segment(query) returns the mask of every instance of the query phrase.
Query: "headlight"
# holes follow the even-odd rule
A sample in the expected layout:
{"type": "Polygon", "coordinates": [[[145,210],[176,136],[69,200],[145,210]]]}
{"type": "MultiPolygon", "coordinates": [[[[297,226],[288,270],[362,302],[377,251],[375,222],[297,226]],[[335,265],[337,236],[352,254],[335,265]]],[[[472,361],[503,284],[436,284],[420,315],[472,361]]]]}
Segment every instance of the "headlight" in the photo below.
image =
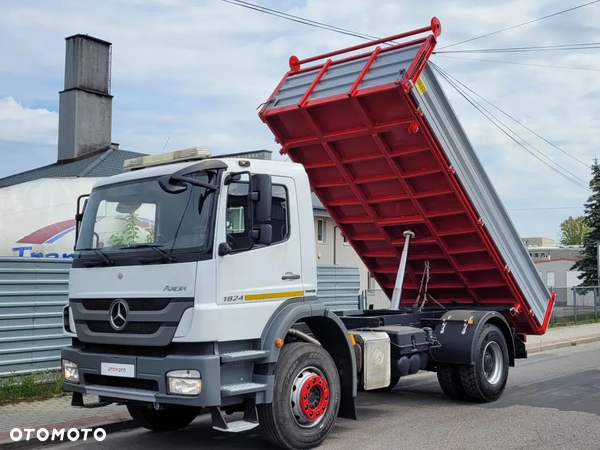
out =
{"type": "Polygon", "coordinates": [[[167,373],[168,383],[168,394],[193,395],[198,395],[201,391],[201,377],[199,371],[195,370],[175,370],[167,373]]]}
{"type": "Polygon", "coordinates": [[[62,359],[62,369],[63,377],[66,381],[74,383],[79,383],[79,377],[78,368],[76,364],[68,360],[62,359]]]}

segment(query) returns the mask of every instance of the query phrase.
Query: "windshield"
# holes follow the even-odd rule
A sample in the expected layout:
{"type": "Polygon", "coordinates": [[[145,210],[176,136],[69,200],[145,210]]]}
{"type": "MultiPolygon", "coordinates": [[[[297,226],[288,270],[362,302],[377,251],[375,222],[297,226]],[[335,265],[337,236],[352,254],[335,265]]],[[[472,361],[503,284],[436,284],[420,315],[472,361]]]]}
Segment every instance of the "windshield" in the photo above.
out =
{"type": "MultiPolygon", "coordinates": [[[[178,253],[178,250],[205,250],[210,244],[210,231],[212,224],[214,191],[201,187],[191,185],[183,192],[173,194],[165,192],[158,183],[157,179],[153,178],[122,184],[103,187],[93,190],[86,206],[76,250],[101,250],[105,253],[112,252],[142,251],[153,252],[157,247],[168,253],[178,253]]],[[[216,175],[210,172],[197,172],[187,175],[212,184],[216,175]]]]}

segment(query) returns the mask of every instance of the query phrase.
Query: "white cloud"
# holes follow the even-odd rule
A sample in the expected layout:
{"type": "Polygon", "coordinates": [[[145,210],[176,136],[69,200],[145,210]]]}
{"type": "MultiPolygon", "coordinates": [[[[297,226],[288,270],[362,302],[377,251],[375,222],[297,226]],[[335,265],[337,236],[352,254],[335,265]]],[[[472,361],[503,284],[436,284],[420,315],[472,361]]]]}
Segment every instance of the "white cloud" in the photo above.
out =
{"type": "MultiPolygon", "coordinates": [[[[266,100],[285,72],[290,54],[305,57],[363,41],[302,25],[218,1],[189,3],[182,0],[111,0],[77,6],[66,0],[58,0],[48,9],[42,1],[26,0],[3,6],[0,27],[12,40],[0,41],[0,60],[13,62],[1,70],[2,95],[13,96],[0,102],[0,140],[56,144],[58,92],[62,87],[65,36],[82,32],[113,42],[112,82],[114,98],[113,137],[125,149],[159,153],[169,137],[168,150],[206,144],[217,153],[265,148],[278,150],[267,127],[258,119],[256,107],[266,100]],[[34,109],[30,106],[42,104],[46,109],[34,109]]],[[[432,59],[463,83],[553,143],[589,164],[597,152],[596,143],[600,124],[600,80],[599,73],[450,59],[439,56],[432,59]]],[[[318,21],[372,35],[385,36],[427,25],[434,14],[441,19],[443,31],[438,48],[576,5],[577,1],[537,0],[524,3],[514,0],[486,4],[473,0],[433,1],[429,3],[378,1],[376,7],[359,0],[284,2],[253,0],[259,4],[318,21]]],[[[580,206],[588,194],[557,175],[504,135],[451,88],[444,87],[478,154],[486,161],[486,169],[505,204],[510,207],[580,206]]],[[[600,40],[600,31],[595,25],[600,17],[600,8],[596,5],[447,49],[449,50],[575,43],[600,40]]],[[[596,55],[590,51],[498,54],[483,55],[459,54],[451,56],[600,69],[596,55]]],[[[560,165],[588,182],[589,170],[491,108],[491,112],[560,165]]],[[[555,235],[561,217],[572,211],[561,211],[542,217],[529,211],[514,214],[520,233],[555,235]]],[[[10,170],[22,170],[13,163],[10,170]]]]}
{"type": "Polygon", "coordinates": [[[41,108],[36,109],[25,107],[11,97],[0,98],[0,140],[29,143],[34,144],[53,144],[57,142],[58,119],[58,113],[41,108]]]}

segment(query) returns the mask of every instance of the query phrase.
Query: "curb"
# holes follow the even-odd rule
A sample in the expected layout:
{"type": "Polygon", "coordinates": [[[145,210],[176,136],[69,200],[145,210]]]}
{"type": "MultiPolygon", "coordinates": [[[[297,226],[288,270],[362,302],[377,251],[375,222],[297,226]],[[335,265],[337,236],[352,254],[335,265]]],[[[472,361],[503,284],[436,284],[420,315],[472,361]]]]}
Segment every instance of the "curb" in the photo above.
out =
{"type": "MultiPolygon", "coordinates": [[[[52,440],[41,441],[34,437],[28,440],[12,441],[8,441],[0,442],[0,450],[29,449],[42,446],[58,445],[71,442],[83,442],[81,437],[78,441],[71,441],[65,436],[64,440],[60,441],[50,441],[52,440]]],[[[95,429],[103,428],[107,435],[122,431],[138,428],[140,426],[133,420],[129,419],[97,424],[95,425],[74,426],[69,428],[74,428],[80,431],[83,429],[90,429],[93,431],[88,434],[87,440],[90,440],[90,436],[95,429]]],[[[34,428],[44,428],[47,426],[41,425],[34,428]]],[[[56,428],[61,424],[57,424],[52,427],[56,428]]],[[[93,437],[91,439],[94,443],[93,437]]]]}
{"type": "Polygon", "coordinates": [[[577,339],[578,338],[571,339],[561,342],[550,343],[545,345],[542,343],[539,345],[531,346],[533,347],[527,349],[528,354],[540,353],[540,352],[557,349],[573,346],[586,344],[600,341],[600,335],[596,335],[598,336],[594,336],[577,339]]]}

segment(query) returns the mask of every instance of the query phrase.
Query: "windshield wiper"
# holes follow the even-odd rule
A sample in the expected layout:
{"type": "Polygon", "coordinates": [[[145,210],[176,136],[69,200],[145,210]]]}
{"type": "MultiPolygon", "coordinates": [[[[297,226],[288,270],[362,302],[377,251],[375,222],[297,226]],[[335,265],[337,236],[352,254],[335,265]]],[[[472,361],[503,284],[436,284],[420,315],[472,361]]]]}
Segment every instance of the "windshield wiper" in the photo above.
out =
{"type": "Polygon", "coordinates": [[[132,244],[121,246],[120,245],[119,249],[127,249],[146,248],[150,248],[156,252],[161,256],[161,260],[166,260],[170,262],[176,262],[176,258],[168,253],[161,249],[162,244],[143,243],[137,244],[132,244]]]}
{"type": "Polygon", "coordinates": [[[81,251],[92,251],[96,253],[101,259],[101,261],[86,261],[85,264],[87,266],[92,266],[97,265],[100,263],[102,263],[110,266],[114,265],[114,261],[110,258],[102,251],[98,249],[92,248],[85,248],[83,249],[78,249],[81,251]]]}

